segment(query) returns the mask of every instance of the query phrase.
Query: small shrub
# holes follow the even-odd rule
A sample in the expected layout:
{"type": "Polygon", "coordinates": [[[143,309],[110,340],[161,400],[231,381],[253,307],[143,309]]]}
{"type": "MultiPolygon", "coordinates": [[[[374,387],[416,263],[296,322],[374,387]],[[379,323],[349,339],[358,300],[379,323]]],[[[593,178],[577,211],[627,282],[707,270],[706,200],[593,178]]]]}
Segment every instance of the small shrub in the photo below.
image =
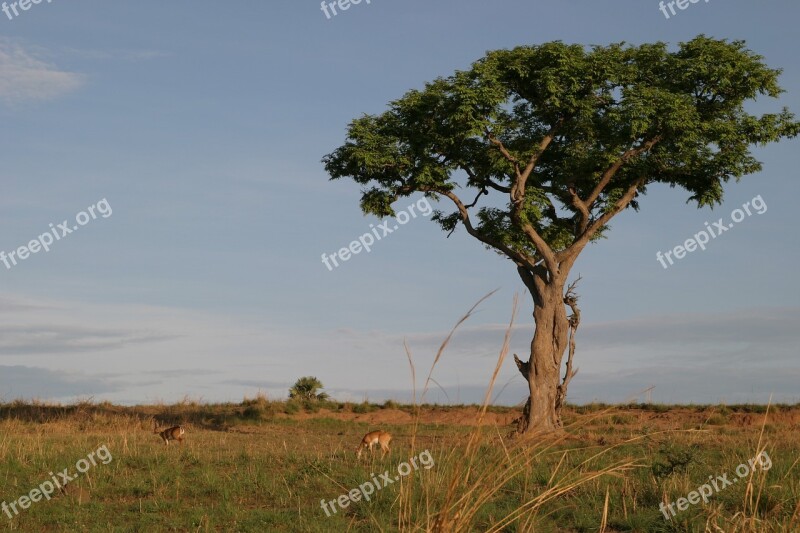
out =
{"type": "Polygon", "coordinates": [[[262,420],[264,413],[264,409],[256,405],[249,405],[243,410],[242,414],[242,418],[249,420],[262,420]]]}
{"type": "Polygon", "coordinates": [[[320,404],[317,400],[307,399],[302,401],[303,408],[306,412],[317,413],[320,409],[320,404]]]}
{"type": "Polygon", "coordinates": [[[260,392],[253,398],[245,397],[240,405],[245,406],[256,405],[264,407],[270,403],[266,394],[261,392],[260,392]]]}
{"type": "Polygon", "coordinates": [[[289,401],[285,403],[284,408],[284,413],[289,414],[289,415],[294,414],[300,411],[300,406],[297,402],[291,401],[289,401]]]}
{"type": "Polygon", "coordinates": [[[651,468],[653,473],[656,478],[662,478],[667,477],[676,472],[686,472],[688,466],[694,459],[696,449],[694,446],[689,448],[679,448],[674,445],[670,444],[661,446],[659,453],[664,456],[663,459],[655,461],[651,468]]]}
{"type": "Polygon", "coordinates": [[[728,422],[727,417],[721,414],[717,413],[709,416],[706,421],[706,425],[724,425],[728,422]]]}
{"type": "Polygon", "coordinates": [[[382,409],[396,409],[399,407],[397,403],[390,399],[385,401],[382,407],[382,409]]]}
{"type": "Polygon", "coordinates": [[[630,424],[636,420],[634,416],[626,414],[613,414],[610,419],[610,422],[614,425],[626,425],[630,424]]]}
{"type": "Polygon", "coordinates": [[[353,405],[352,412],[362,414],[368,413],[373,411],[377,408],[367,402],[362,403],[353,405]]]}

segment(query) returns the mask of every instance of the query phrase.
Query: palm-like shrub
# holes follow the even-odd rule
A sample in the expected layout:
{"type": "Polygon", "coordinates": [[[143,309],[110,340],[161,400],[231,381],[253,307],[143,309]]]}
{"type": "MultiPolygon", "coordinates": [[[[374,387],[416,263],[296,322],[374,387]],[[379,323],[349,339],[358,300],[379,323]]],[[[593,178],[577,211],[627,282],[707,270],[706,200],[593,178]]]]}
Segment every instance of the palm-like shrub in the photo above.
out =
{"type": "Polygon", "coordinates": [[[310,400],[325,400],[329,398],[328,394],[324,392],[316,392],[323,388],[323,385],[321,381],[315,377],[311,376],[306,376],[298,379],[289,391],[289,399],[310,400]]]}

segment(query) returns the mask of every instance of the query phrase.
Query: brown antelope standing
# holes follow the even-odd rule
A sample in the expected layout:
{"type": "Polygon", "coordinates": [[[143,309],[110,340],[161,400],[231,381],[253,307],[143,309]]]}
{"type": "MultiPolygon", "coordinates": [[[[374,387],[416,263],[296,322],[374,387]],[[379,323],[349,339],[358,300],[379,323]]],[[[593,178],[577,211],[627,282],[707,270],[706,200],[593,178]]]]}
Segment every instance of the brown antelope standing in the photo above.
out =
{"type": "Polygon", "coordinates": [[[390,452],[389,444],[393,437],[388,432],[384,431],[378,430],[366,434],[357,448],[357,456],[359,459],[364,448],[369,448],[370,453],[373,454],[373,447],[376,443],[380,445],[382,452],[381,458],[385,457],[385,454],[390,452]]]}
{"type": "Polygon", "coordinates": [[[185,430],[180,426],[175,426],[159,431],[156,424],[156,422],[154,419],[154,433],[159,435],[167,446],[170,440],[177,440],[182,446],[183,440],[183,435],[185,434],[185,430]]]}

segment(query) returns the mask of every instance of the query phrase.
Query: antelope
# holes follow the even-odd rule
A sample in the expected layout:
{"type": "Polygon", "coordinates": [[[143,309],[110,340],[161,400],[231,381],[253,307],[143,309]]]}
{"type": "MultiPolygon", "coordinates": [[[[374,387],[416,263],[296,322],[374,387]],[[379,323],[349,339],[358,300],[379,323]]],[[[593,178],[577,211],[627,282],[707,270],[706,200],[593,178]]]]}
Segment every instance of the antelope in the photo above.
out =
{"type": "Polygon", "coordinates": [[[376,443],[380,445],[382,452],[381,458],[383,458],[386,453],[390,452],[389,444],[393,437],[388,432],[384,431],[378,430],[366,434],[357,448],[357,457],[359,459],[364,448],[369,448],[370,453],[373,454],[373,447],[376,443]]]}
{"type": "Polygon", "coordinates": [[[161,431],[157,427],[155,419],[154,422],[154,428],[153,432],[161,437],[165,444],[165,445],[169,445],[169,440],[177,440],[182,446],[183,440],[183,435],[185,434],[185,430],[180,426],[174,426],[161,431]]]}

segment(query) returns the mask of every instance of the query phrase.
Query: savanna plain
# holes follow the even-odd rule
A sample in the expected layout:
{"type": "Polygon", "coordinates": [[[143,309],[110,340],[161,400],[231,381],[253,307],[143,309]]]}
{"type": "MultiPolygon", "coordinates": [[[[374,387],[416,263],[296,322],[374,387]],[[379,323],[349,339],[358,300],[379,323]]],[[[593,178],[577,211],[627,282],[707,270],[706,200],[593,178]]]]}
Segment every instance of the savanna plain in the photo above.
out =
{"type": "Polygon", "coordinates": [[[0,514],[0,529],[18,531],[419,531],[656,532],[701,531],[729,532],[800,531],[800,471],[797,434],[800,429],[800,405],[671,406],[650,404],[567,406],[563,432],[512,436],[520,408],[349,403],[326,401],[274,401],[262,395],[239,403],[209,404],[186,399],[178,404],[125,407],[89,401],[67,406],[17,401],[0,406],[0,499],[11,503],[53,476],[104,445],[114,460],[96,464],[47,500],[33,502],[11,518],[0,514]],[[387,471],[395,478],[399,466],[427,449],[434,461],[430,468],[415,468],[370,496],[326,514],[320,502],[334,500],[387,471]],[[381,459],[380,448],[357,459],[355,449],[366,432],[380,429],[392,433],[391,452],[381,459]],[[659,508],[682,499],[716,477],[728,476],[729,484],[719,483],[711,497],[669,514],[659,508]],[[153,430],[154,420],[160,426],[179,423],[185,430],[183,441],[166,444],[153,430]],[[770,469],[754,468],[740,479],[735,468],[763,452],[770,458],[770,469]]]}

